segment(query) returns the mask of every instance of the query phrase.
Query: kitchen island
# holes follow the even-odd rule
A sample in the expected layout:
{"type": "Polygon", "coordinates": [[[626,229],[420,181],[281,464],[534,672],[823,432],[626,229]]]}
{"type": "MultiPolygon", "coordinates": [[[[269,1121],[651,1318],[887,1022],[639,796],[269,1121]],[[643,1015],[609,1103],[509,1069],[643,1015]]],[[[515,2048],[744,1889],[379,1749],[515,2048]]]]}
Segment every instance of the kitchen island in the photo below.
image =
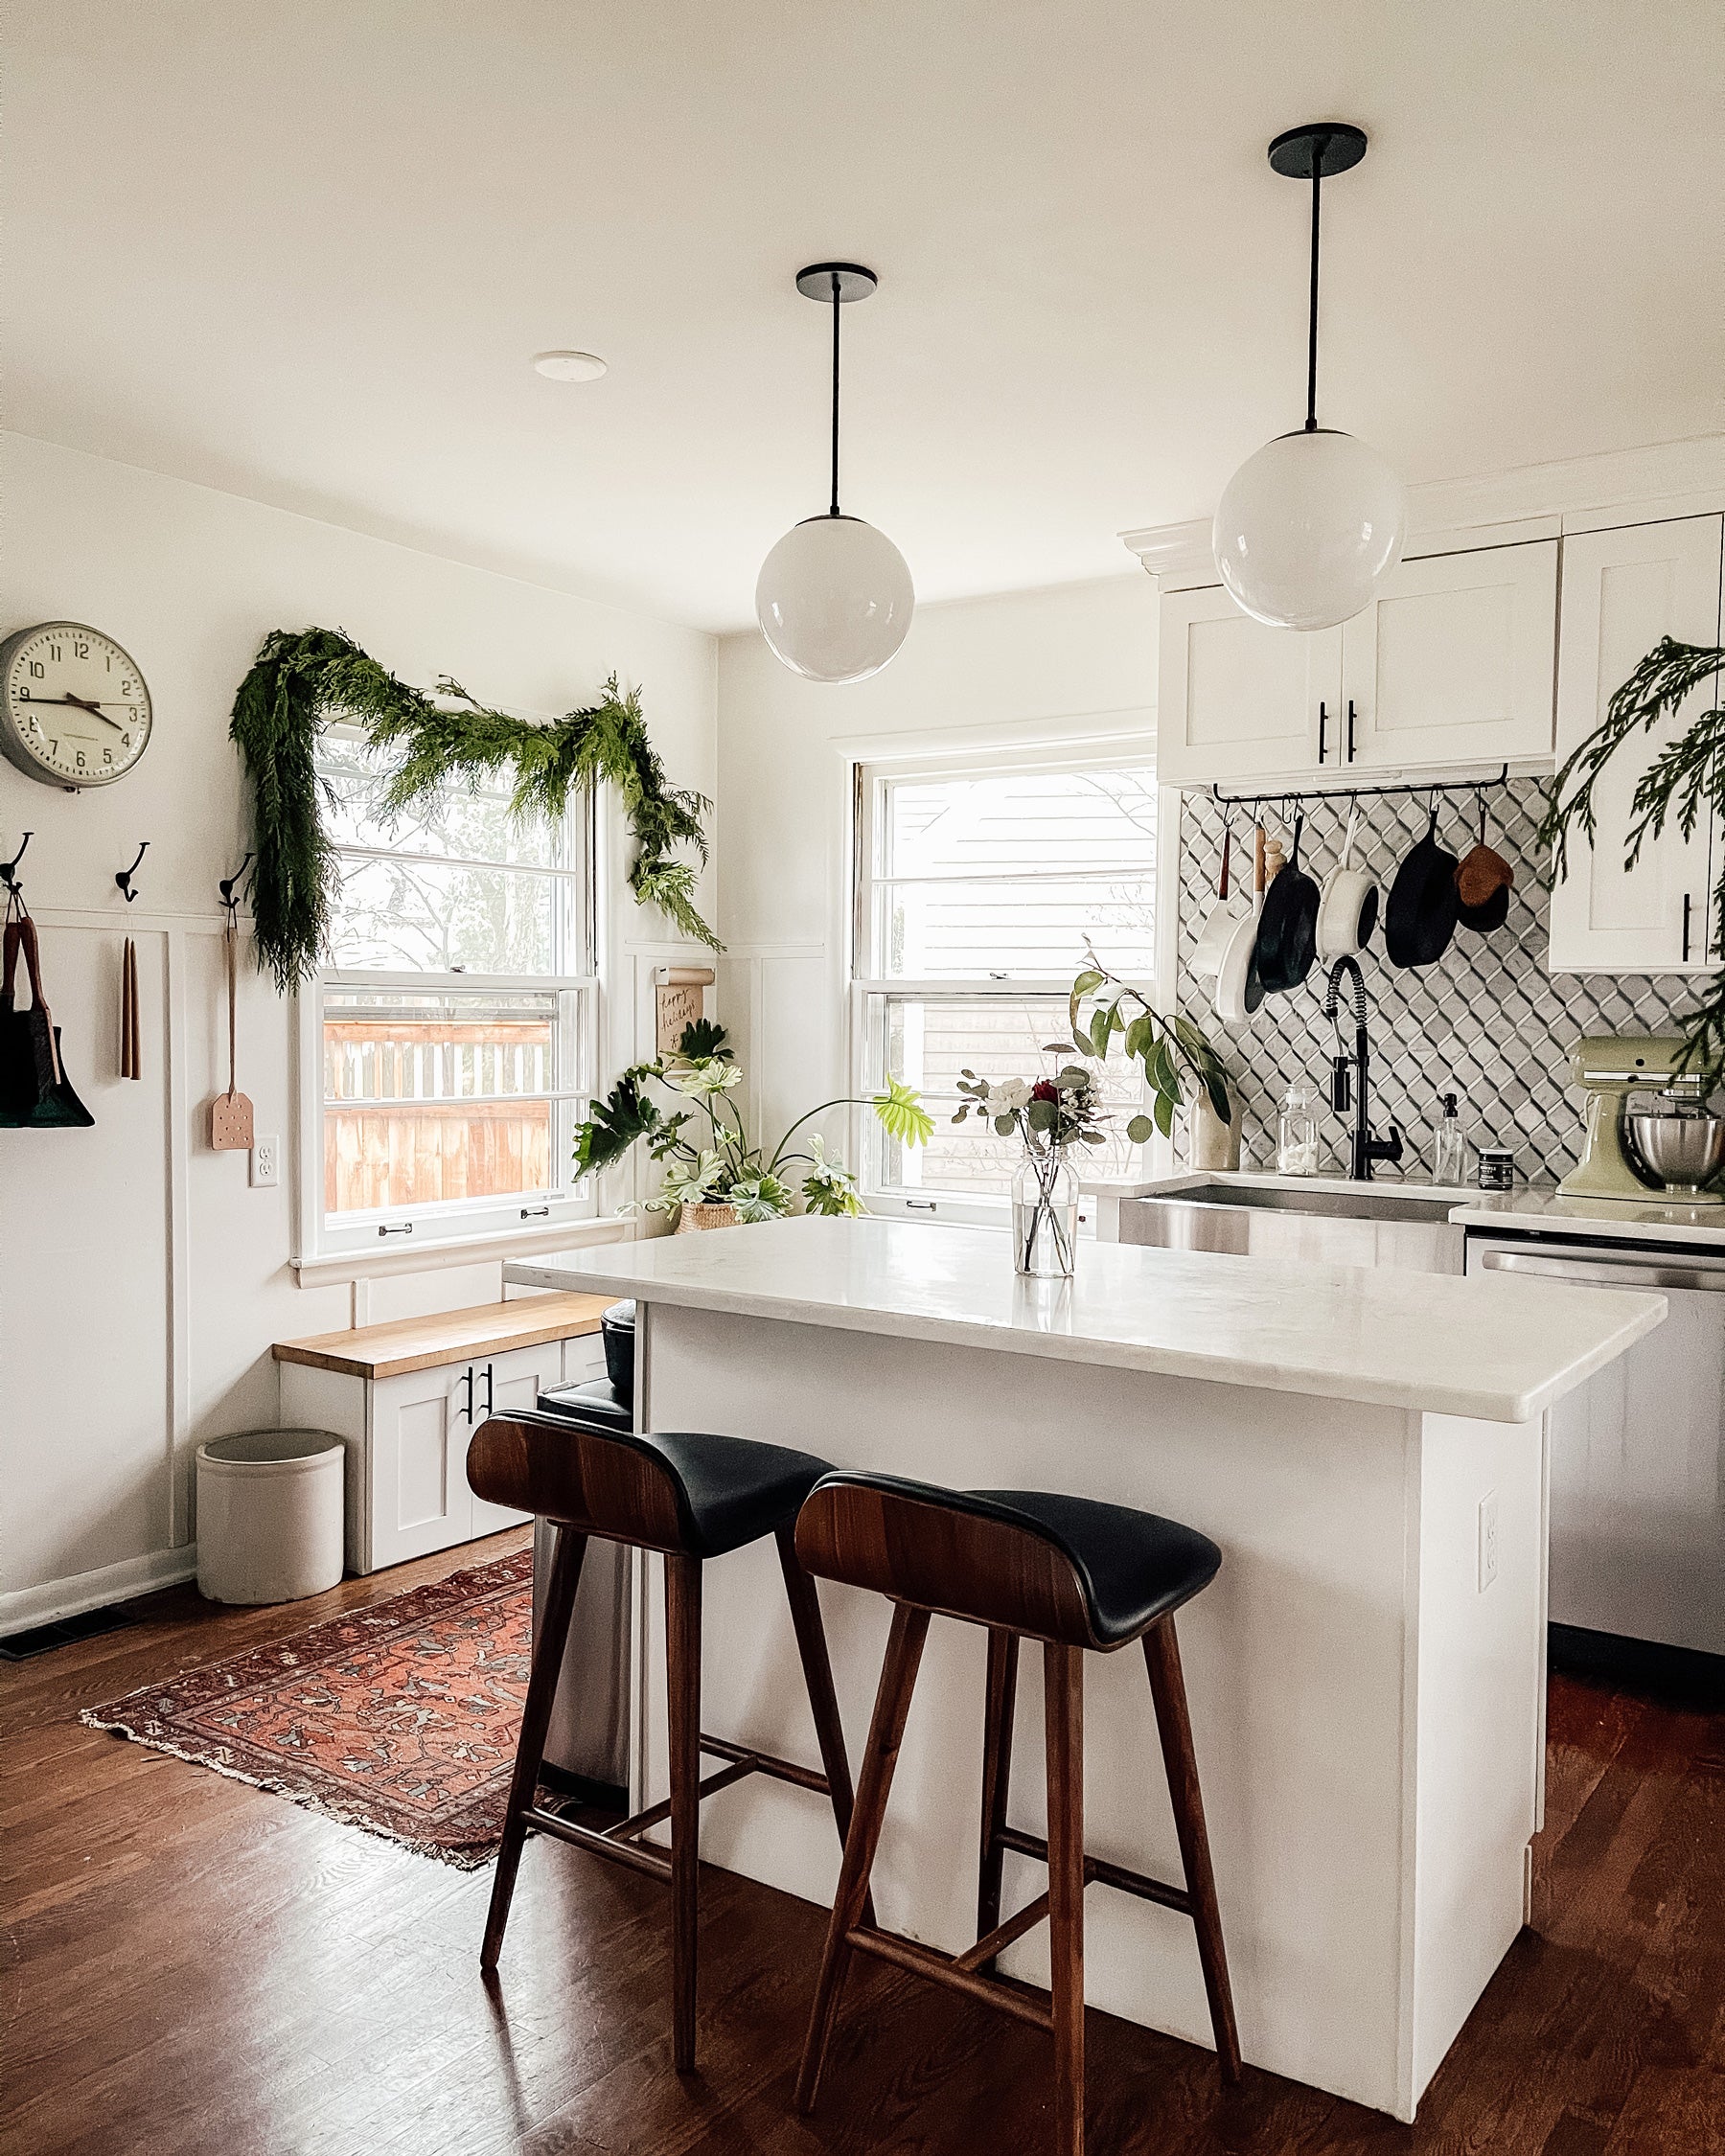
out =
{"type": "MultiPolygon", "coordinates": [[[[1180,1617],[1180,1634],[1243,2049],[1248,2061],[1411,2121],[1422,2091],[1522,1923],[1543,1787],[1546,1410],[1662,1322],[1663,1298],[1514,1279],[1475,1280],[1115,1246],[1086,1245],[1070,1284],[1017,1280],[1004,1235],[904,1223],[806,1219],[590,1250],[555,1265],[510,1265],[510,1284],[635,1296],[639,1427],[718,1431],[803,1447],[834,1461],[960,1486],[1043,1486],[1162,1512],[1205,1531],[1224,1551],[1219,1579],[1180,1617]]],[[[874,1876],[881,1921],[954,1952],[974,1938],[985,1637],[975,1627],[937,1621],[929,1639],[874,1876]]],[[[816,1755],[770,1543],[706,1569],[702,1728],[810,1762],[816,1755]]],[[[1140,1657],[1087,1656],[1087,1846],[1092,1854],[1178,1880],[1179,1859],[1140,1657]]],[[[1087,1995],[1093,2005],[1208,2046],[1208,2019],[1189,1924],[1171,1912],[1094,1887],[1087,1896],[1087,1995]]],[[[703,1806],[702,1857],[820,1903],[831,1901],[839,1860],[829,1814],[801,1792],[756,1778],[703,1806]]],[[[889,1621],[884,1601],[829,1587],[822,1592],[848,1745],[859,1756],[889,1621]]],[[[662,1604],[647,1559],[637,1595],[632,1801],[665,1795],[662,1604]]],[[[1044,1831],[1037,1657],[1026,1656],[1013,1771],[1013,1823],[1044,1831]]],[[[1034,1864],[1009,1856],[1005,1909],[1042,1891],[1034,1864]]],[[[1046,1977],[1039,1933],[1001,1958],[1009,1972],[1046,1977]]]]}

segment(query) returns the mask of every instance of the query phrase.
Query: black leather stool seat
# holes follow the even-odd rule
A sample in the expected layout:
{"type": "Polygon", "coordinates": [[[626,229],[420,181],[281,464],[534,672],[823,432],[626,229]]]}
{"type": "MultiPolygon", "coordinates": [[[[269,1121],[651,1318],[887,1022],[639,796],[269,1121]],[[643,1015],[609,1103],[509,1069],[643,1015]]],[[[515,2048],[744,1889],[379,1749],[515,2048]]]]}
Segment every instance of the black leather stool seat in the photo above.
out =
{"type": "Polygon", "coordinates": [[[550,1388],[539,1395],[537,1406],[541,1412],[563,1416],[601,1434],[632,1433],[633,1422],[632,1407],[619,1398],[610,1378],[600,1378],[550,1388]]]}
{"type": "Polygon", "coordinates": [[[829,1463],[796,1450],[722,1434],[678,1433],[638,1435],[630,1440],[634,1447],[662,1460],[679,1488],[680,1509],[685,1509],[691,1552],[703,1558],[721,1556],[793,1522],[813,1485],[831,1471],[829,1463]]]}
{"type": "Polygon", "coordinates": [[[1098,1640],[1126,1642],[1195,1595],[1214,1578],[1221,1565],[1221,1550],[1208,1536],[1178,1523],[1145,1511],[1068,1495],[1032,1491],[994,1490],[962,1493],[974,1503],[994,1507],[1002,1517],[1019,1519],[1050,1540],[1071,1560],[1081,1582],[1098,1640]]]}

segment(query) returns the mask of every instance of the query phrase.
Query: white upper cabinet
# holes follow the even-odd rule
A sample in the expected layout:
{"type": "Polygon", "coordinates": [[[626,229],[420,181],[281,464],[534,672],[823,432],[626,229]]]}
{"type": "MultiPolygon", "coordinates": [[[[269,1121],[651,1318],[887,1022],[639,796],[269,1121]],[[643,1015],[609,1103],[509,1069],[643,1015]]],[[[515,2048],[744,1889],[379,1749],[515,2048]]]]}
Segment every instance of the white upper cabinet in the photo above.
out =
{"type": "Polygon", "coordinates": [[[1303,632],[1269,628],[1243,612],[1221,586],[1171,593],[1162,603],[1157,761],[1160,780],[1175,785],[1300,771],[1317,767],[1339,768],[1342,630],[1303,632]]]}
{"type": "Polygon", "coordinates": [[[1344,749],[1351,766],[1378,768],[1484,763],[1547,756],[1552,745],[1558,542],[1553,539],[1424,559],[1401,564],[1385,583],[1380,596],[1343,627],[1344,749]]]}
{"type": "Polygon", "coordinates": [[[1549,755],[1552,749],[1558,542],[1544,540],[1403,562],[1365,612],[1338,629],[1310,633],[1267,628],[1245,615],[1220,586],[1168,594],[1161,608],[1158,772],[1166,784],[1307,778],[1363,768],[1438,768],[1549,755]]]}
{"type": "MultiPolygon", "coordinates": [[[[1646,847],[1633,873],[1624,866],[1633,788],[1661,748],[1712,702],[1716,682],[1699,688],[1663,727],[1625,745],[1606,766],[1595,792],[1598,834],[1594,847],[1572,837],[1567,877],[1552,892],[1549,967],[1555,973],[1709,971],[1710,853],[1719,837],[1704,823],[1687,844],[1673,826],[1646,847]]],[[[1556,754],[1561,763],[1603,720],[1611,697],[1662,636],[1708,646],[1720,641],[1722,517],[1714,515],[1587,533],[1566,539],[1557,686],[1556,754]]]]}

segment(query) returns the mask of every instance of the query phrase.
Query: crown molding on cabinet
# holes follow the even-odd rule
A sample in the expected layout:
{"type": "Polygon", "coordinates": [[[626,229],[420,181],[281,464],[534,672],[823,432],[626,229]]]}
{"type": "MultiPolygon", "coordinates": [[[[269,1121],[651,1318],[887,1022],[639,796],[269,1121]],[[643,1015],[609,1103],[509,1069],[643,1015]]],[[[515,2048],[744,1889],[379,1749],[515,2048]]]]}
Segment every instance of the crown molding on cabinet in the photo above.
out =
{"type": "MultiPolygon", "coordinates": [[[[1569,532],[1717,510],[1725,500],[1725,435],[1714,435],[1409,487],[1409,558],[1544,539],[1569,532]]],[[[1217,584],[1208,519],[1124,532],[1119,538],[1168,592],[1217,584]]]]}

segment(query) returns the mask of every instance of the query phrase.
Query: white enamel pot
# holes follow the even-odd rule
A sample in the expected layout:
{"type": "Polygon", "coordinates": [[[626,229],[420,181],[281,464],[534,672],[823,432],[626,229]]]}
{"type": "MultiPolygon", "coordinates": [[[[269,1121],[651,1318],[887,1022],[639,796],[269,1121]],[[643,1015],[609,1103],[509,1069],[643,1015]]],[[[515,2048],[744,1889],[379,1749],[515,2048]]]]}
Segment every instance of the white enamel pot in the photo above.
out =
{"type": "Polygon", "coordinates": [[[1212,986],[1219,976],[1222,961],[1235,928],[1250,906],[1243,893],[1230,894],[1231,832],[1226,832],[1222,867],[1215,901],[1195,942],[1188,969],[1195,978],[1212,986]]]}
{"type": "Polygon", "coordinates": [[[1256,944],[1265,888],[1265,833],[1260,825],[1254,836],[1254,897],[1252,910],[1235,923],[1222,955],[1215,985],[1213,1007],[1219,1021],[1231,1024],[1243,1023],[1262,1003],[1264,992],[1255,965],[1256,944]]]}
{"type": "Polygon", "coordinates": [[[1362,952],[1375,930],[1380,911],[1380,893],[1372,876],[1353,864],[1353,850],[1358,819],[1357,803],[1350,811],[1342,855],[1326,876],[1321,894],[1316,929],[1316,952],[1318,960],[1326,965],[1362,952]]]}

